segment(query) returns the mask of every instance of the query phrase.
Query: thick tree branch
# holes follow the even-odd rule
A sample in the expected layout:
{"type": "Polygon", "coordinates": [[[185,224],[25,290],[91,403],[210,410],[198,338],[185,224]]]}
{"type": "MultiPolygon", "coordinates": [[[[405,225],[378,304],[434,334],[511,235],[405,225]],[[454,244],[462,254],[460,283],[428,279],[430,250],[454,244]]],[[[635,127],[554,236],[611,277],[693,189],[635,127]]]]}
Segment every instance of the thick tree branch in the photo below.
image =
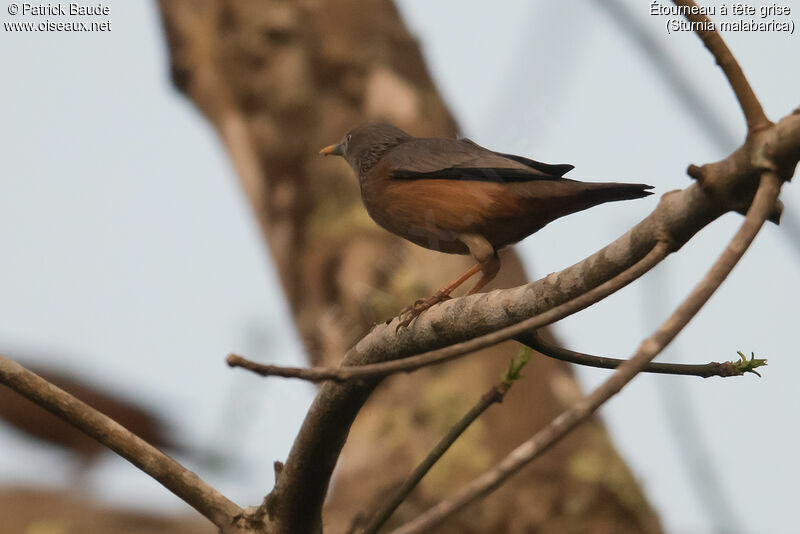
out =
{"type": "Polygon", "coordinates": [[[224,533],[239,532],[233,524],[234,517],[242,511],[238,506],[201,480],[198,476],[106,416],[14,362],[0,355],[0,383],[4,384],[43,408],[62,418],[121,456],[152,477],[211,521],[224,533]]]}
{"type": "Polygon", "coordinates": [[[258,364],[234,355],[228,357],[227,362],[230,366],[242,367],[263,376],[276,375],[280,376],[302,378],[313,381],[332,380],[343,381],[367,378],[379,378],[399,372],[408,372],[456,358],[499,343],[531,330],[541,328],[588,307],[629,284],[650,270],[668,255],[668,246],[663,242],[657,244],[647,255],[638,262],[613,278],[573,299],[528,319],[475,338],[432,351],[387,362],[357,366],[344,366],[336,368],[312,368],[308,369],[288,368],[258,364]]]}
{"type": "Polygon", "coordinates": [[[493,491],[527,464],[558,441],[571,430],[587,418],[638,374],[643,366],[661,352],[692,319],[726,278],[747,249],[770,214],[780,191],[780,180],[775,173],[765,173],[753,203],[742,226],[704,278],[656,332],[642,343],[633,358],[620,366],[614,374],[590,394],[554,420],[550,424],[514,450],[494,468],[475,480],[454,496],[440,503],[405,525],[395,530],[391,534],[416,534],[429,531],[469,504],[493,491]]]}
{"type": "Polygon", "coordinates": [[[708,30],[704,29],[711,21],[707,16],[691,12],[691,8],[697,8],[697,4],[692,0],[673,0],[676,5],[689,8],[685,14],[686,19],[693,23],[698,23],[695,31],[706,47],[711,53],[727,78],[744,113],[749,133],[768,127],[771,123],[765,114],[761,105],[740,66],[722,38],[716,30],[708,30]]]}

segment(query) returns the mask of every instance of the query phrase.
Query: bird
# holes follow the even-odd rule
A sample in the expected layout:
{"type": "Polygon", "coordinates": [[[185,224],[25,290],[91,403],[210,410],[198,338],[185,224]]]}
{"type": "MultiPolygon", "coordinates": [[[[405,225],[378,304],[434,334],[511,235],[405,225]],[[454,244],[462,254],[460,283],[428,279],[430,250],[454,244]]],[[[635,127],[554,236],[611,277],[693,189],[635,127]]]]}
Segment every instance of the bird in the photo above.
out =
{"type": "Polygon", "coordinates": [[[408,326],[410,322],[430,307],[449,298],[454,290],[480,271],[481,277],[466,294],[476,294],[496,276],[500,268],[499,250],[522,240],[556,219],[607,202],[642,198],[652,194],[650,185],[612,182],[601,183],[583,182],[563,177],[575,166],[568,164],[548,164],[525,157],[489,150],[466,138],[417,138],[387,123],[368,123],[353,128],[337,143],[324,147],[319,154],[342,156],[357,176],[363,202],[370,217],[381,227],[420,246],[443,253],[471,255],[477,264],[428,298],[419,300],[401,312],[398,328],[408,326]]]}

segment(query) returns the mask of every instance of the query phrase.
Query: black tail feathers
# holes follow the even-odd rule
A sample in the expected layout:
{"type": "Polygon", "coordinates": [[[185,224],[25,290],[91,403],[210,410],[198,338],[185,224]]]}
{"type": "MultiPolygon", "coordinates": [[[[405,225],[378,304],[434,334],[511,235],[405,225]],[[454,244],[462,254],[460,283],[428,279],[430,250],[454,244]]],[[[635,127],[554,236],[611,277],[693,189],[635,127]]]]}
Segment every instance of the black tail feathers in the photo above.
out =
{"type": "Polygon", "coordinates": [[[652,195],[653,186],[645,184],[607,183],[597,183],[586,190],[587,196],[598,203],[637,199],[652,195]]]}

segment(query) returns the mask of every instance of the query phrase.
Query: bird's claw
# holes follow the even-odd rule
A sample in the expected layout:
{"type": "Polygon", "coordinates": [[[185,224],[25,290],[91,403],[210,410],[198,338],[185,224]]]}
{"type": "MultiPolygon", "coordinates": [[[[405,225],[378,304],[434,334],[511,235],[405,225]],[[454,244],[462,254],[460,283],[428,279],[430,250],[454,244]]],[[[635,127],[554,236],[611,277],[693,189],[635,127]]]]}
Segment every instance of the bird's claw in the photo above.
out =
{"type": "Polygon", "coordinates": [[[414,302],[414,304],[403,309],[398,316],[399,322],[396,328],[396,332],[402,328],[406,328],[413,320],[425,311],[436,304],[450,299],[451,298],[449,294],[444,292],[439,292],[426,299],[420,299],[414,302]]]}

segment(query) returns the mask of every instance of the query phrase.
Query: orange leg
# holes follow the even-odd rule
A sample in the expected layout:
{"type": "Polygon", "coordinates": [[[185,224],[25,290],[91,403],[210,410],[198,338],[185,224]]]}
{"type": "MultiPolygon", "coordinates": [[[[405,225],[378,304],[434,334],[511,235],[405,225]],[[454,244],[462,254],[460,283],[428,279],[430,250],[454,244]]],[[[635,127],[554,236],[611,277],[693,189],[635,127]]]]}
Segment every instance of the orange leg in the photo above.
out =
{"type": "Polygon", "coordinates": [[[474,275],[481,270],[481,264],[479,263],[469,269],[464,273],[456,279],[451,282],[437,292],[435,295],[441,295],[449,297],[450,293],[461,285],[474,275]]]}
{"type": "Polygon", "coordinates": [[[413,305],[406,308],[400,313],[399,317],[401,321],[398,325],[397,329],[406,327],[419,315],[434,305],[449,299],[452,292],[470,278],[481,270],[481,264],[477,263],[463,274],[445,286],[427,299],[421,299],[415,302],[413,305]]]}
{"type": "Polygon", "coordinates": [[[438,291],[430,298],[417,301],[411,306],[403,310],[400,315],[400,322],[397,328],[406,327],[417,317],[426,310],[434,305],[450,298],[450,293],[479,271],[482,271],[482,276],[471,290],[466,295],[471,295],[476,293],[495,278],[500,267],[500,263],[499,258],[494,254],[486,261],[475,265],[459,277],[438,291]]]}
{"type": "Polygon", "coordinates": [[[494,254],[488,261],[477,265],[481,268],[483,274],[482,276],[475,285],[467,294],[468,295],[475,294],[495,278],[499,270],[500,266],[499,258],[494,254]]]}
{"type": "Polygon", "coordinates": [[[477,292],[494,279],[500,267],[500,261],[494,248],[486,238],[479,234],[461,234],[457,237],[469,250],[471,255],[476,260],[477,264],[429,298],[418,301],[401,312],[397,329],[408,326],[416,317],[432,306],[450,298],[450,293],[479,271],[483,272],[482,276],[467,295],[471,295],[477,292]]]}

